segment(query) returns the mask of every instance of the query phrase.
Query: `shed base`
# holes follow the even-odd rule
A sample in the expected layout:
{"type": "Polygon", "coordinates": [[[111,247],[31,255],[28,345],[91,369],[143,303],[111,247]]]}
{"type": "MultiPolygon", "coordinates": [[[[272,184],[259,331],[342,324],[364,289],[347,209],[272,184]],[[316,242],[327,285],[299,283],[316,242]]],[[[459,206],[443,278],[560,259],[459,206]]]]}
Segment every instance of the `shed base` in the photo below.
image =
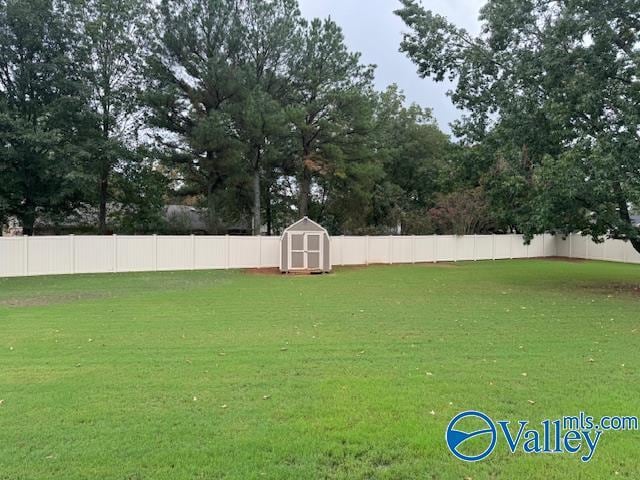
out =
{"type": "Polygon", "coordinates": [[[326,272],[322,270],[314,269],[308,269],[300,270],[296,270],[284,271],[280,272],[283,274],[294,275],[313,275],[326,273],[330,273],[331,272],[326,272]]]}

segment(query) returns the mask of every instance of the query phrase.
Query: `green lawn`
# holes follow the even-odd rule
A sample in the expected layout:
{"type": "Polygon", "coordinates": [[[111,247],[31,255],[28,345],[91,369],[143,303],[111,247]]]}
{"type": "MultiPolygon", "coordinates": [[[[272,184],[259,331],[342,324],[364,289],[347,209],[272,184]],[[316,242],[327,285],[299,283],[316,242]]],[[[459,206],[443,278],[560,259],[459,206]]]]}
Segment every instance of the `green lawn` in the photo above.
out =
{"type": "Polygon", "coordinates": [[[116,479],[387,478],[391,479],[640,478],[640,432],[605,432],[590,463],[582,463],[576,455],[542,455],[510,454],[503,440],[487,460],[469,465],[454,458],[445,446],[444,435],[449,419],[464,409],[478,409],[497,419],[540,421],[585,410],[592,415],[640,415],[640,266],[593,262],[517,260],[492,262],[345,268],[324,276],[287,276],[221,271],[89,275],[0,279],[0,479],[116,479]]]}

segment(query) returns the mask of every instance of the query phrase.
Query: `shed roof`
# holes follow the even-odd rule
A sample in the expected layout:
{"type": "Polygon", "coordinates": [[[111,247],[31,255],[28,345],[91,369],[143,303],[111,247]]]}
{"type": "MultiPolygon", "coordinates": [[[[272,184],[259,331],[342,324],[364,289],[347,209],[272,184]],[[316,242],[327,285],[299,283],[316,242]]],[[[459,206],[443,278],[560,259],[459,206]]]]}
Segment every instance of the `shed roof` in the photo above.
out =
{"type": "Polygon", "coordinates": [[[303,231],[322,232],[328,235],[328,232],[321,225],[317,223],[305,216],[301,219],[295,222],[285,229],[284,232],[291,231],[303,231]]]}

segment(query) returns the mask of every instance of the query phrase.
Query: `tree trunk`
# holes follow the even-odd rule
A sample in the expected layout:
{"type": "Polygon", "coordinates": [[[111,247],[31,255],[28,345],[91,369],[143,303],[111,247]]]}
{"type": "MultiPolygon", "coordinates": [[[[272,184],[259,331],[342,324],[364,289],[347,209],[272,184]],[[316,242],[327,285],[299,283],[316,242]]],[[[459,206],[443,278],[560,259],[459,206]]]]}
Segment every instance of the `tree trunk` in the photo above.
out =
{"type": "Polygon", "coordinates": [[[215,201],[213,193],[214,188],[213,183],[209,178],[207,186],[207,232],[210,234],[219,234],[218,230],[219,226],[216,216],[215,207],[215,201]]]}
{"type": "Polygon", "coordinates": [[[271,195],[271,188],[269,187],[266,191],[266,206],[265,204],[266,212],[267,235],[270,236],[272,235],[272,218],[271,195]]]}
{"type": "Polygon", "coordinates": [[[308,210],[310,201],[311,185],[311,174],[305,166],[303,166],[302,177],[301,175],[300,182],[299,205],[299,216],[303,217],[308,215],[308,210]]]}
{"type": "Polygon", "coordinates": [[[100,178],[99,193],[99,235],[106,235],[106,216],[107,212],[106,209],[108,193],[108,172],[103,168],[101,172],[100,178]]]}
{"type": "Polygon", "coordinates": [[[253,235],[261,235],[261,227],[262,223],[261,216],[261,190],[260,186],[261,182],[260,175],[260,165],[258,160],[254,166],[253,179],[253,196],[254,194],[253,203],[253,235]]]}
{"type": "MultiPolygon", "coordinates": [[[[631,217],[629,212],[628,205],[624,197],[623,191],[621,186],[619,183],[615,183],[613,188],[617,198],[618,206],[618,210],[621,220],[631,226],[631,228],[635,228],[632,224],[631,217]]],[[[634,249],[640,254],[640,237],[630,237],[629,240],[634,249]]]]}
{"type": "Polygon", "coordinates": [[[34,235],[34,227],[36,216],[35,207],[26,206],[28,207],[22,214],[19,218],[22,229],[23,235],[27,235],[32,236],[34,235]]]}

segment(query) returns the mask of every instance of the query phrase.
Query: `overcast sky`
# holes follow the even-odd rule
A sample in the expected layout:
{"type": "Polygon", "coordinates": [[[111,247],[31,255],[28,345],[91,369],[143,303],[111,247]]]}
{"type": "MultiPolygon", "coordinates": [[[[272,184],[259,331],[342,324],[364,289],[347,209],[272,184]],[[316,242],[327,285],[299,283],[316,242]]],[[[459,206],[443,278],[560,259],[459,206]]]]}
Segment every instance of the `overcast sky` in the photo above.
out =
{"type": "MultiPolygon", "coordinates": [[[[328,15],[342,27],[348,47],[362,53],[362,62],[376,64],[376,85],[378,89],[383,89],[391,83],[397,83],[404,92],[409,102],[415,102],[423,106],[432,108],[439,125],[446,132],[450,131],[448,124],[459,117],[460,113],[452,104],[445,92],[452,86],[444,83],[436,83],[428,79],[421,79],[416,72],[416,66],[403,54],[398,51],[402,36],[402,32],[407,30],[403,22],[392,12],[401,6],[399,0],[299,0],[302,15],[310,19],[316,17],[326,18],[328,15]]],[[[479,32],[478,13],[485,0],[422,0],[425,7],[446,17],[457,25],[465,28],[474,35],[479,32]]]]}

